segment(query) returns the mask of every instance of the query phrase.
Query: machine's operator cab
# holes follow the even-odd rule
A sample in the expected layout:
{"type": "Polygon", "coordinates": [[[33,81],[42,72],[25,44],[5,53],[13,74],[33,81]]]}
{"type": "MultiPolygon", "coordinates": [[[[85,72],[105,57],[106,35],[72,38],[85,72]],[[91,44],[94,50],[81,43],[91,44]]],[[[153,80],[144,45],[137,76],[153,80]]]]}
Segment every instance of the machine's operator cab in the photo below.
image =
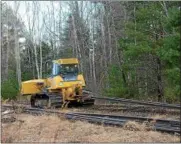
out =
{"type": "Polygon", "coordinates": [[[60,59],[53,62],[52,75],[53,76],[55,76],[60,75],[64,80],[65,81],[73,81],[77,80],[77,77],[79,73],[78,67],[78,63],[77,59],[72,59],[72,62],[70,59],[69,61],[65,59],[60,59]]]}
{"type": "Polygon", "coordinates": [[[52,75],[54,76],[57,75],[61,75],[72,74],[77,75],[78,73],[78,65],[76,64],[66,64],[62,65],[55,63],[53,63],[52,75]]]}

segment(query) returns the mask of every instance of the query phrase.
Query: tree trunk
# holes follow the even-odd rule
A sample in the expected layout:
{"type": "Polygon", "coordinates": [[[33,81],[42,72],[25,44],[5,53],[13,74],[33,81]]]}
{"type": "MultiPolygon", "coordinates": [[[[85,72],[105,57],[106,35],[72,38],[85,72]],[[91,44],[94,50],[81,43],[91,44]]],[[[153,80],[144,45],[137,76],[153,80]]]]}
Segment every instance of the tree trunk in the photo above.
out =
{"type": "Polygon", "coordinates": [[[157,90],[158,94],[158,101],[161,102],[162,101],[164,96],[163,91],[162,79],[161,72],[161,61],[159,57],[157,57],[157,76],[158,86],[157,90]]]}
{"type": "Polygon", "coordinates": [[[108,36],[108,42],[109,56],[109,64],[113,63],[112,62],[112,50],[111,39],[111,35],[110,24],[110,20],[109,22],[110,16],[109,17],[110,13],[111,12],[107,12],[107,16],[106,17],[107,22],[108,36]]]}
{"type": "Polygon", "coordinates": [[[42,78],[42,62],[43,64],[42,59],[42,41],[41,43],[42,38],[42,34],[41,33],[40,40],[40,78],[42,78]]]}
{"type": "MultiPolygon", "coordinates": [[[[136,32],[136,4],[135,2],[134,9],[134,28],[135,34],[136,32]]],[[[135,47],[137,42],[136,41],[136,33],[134,38],[135,45],[135,47]]]]}
{"type": "Polygon", "coordinates": [[[94,22],[93,20],[92,27],[92,40],[93,52],[92,57],[93,71],[93,76],[94,86],[94,90],[97,91],[96,87],[97,89],[96,82],[96,73],[95,60],[95,52],[94,39],[94,22]]]}
{"type": "MultiPolygon", "coordinates": [[[[103,59],[104,63],[104,69],[105,77],[108,78],[107,63],[106,48],[105,32],[104,20],[103,16],[104,17],[102,13],[101,24],[101,34],[102,38],[100,39],[102,39],[103,51],[103,55],[104,61],[103,59]]],[[[105,85],[107,89],[109,86],[108,81],[105,85]]]]}
{"type": "MultiPolygon", "coordinates": [[[[81,60],[82,57],[81,56],[80,46],[78,41],[77,34],[77,29],[76,29],[74,16],[72,14],[72,20],[74,35],[74,40],[76,48],[76,55],[77,55],[79,59],[80,60],[81,60]]],[[[82,72],[82,62],[80,61],[80,71],[82,72]]]]}
{"type": "Polygon", "coordinates": [[[37,52],[37,48],[35,44],[33,45],[35,58],[35,64],[37,73],[37,77],[39,80],[40,76],[39,69],[38,61],[37,52]]]}
{"type": "MultiPolygon", "coordinates": [[[[15,45],[15,52],[16,66],[16,71],[17,77],[19,88],[20,90],[21,86],[21,70],[20,55],[19,40],[19,38],[17,28],[16,21],[14,24],[14,31],[15,45]]],[[[16,2],[14,2],[15,12],[16,17],[17,15],[18,7],[18,3],[16,2]]]]}
{"type": "Polygon", "coordinates": [[[6,53],[6,57],[5,61],[6,59],[5,64],[5,76],[4,76],[7,80],[8,78],[8,68],[9,64],[8,66],[9,56],[10,44],[9,35],[10,37],[9,32],[9,28],[8,24],[9,20],[9,16],[8,18],[9,15],[7,15],[7,48],[6,53]]]}
{"type": "MultiPolygon", "coordinates": [[[[35,59],[35,64],[37,73],[37,77],[39,80],[40,76],[39,69],[38,60],[37,51],[36,40],[35,40],[33,35],[32,36],[31,35],[33,44],[35,59]]],[[[34,34],[34,32],[35,28],[34,30],[35,19],[36,11],[38,10],[37,7],[36,3],[34,3],[34,8],[35,10],[33,12],[33,24],[32,29],[33,33],[31,34],[34,34]]]]}

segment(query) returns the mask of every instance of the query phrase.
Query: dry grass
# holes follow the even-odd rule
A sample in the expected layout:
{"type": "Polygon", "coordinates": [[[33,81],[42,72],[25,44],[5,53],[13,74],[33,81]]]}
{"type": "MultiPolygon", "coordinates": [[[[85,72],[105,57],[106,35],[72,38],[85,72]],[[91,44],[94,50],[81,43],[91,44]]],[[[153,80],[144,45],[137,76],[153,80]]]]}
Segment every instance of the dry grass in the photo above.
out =
{"type": "Polygon", "coordinates": [[[19,114],[15,117],[20,120],[10,124],[2,124],[2,138],[3,142],[60,142],[179,142],[179,137],[177,136],[162,133],[154,131],[147,131],[144,126],[145,125],[140,125],[136,123],[130,122],[126,124],[123,128],[101,126],[85,122],[77,121],[76,122],[65,120],[64,118],[60,118],[56,116],[36,116],[21,114],[19,114]]]}
{"type": "Polygon", "coordinates": [[[123,129],[127,130],[136,131],[146,131],[147,129],[146,125],[144,124],[146,123],[140,124],[134,121],[128,121],[123,127],[123,129]]]}
{"type": "MultiPolygon", "coordinates": [[[[173,118],[168,115],[165,114],[165,115],[154,114],[156,115],[152,115],[151,118],[156,119],[162,119],[173,120],[173,118]]],[[[178,117],[177,121],[179,119],[178,117]]]]}

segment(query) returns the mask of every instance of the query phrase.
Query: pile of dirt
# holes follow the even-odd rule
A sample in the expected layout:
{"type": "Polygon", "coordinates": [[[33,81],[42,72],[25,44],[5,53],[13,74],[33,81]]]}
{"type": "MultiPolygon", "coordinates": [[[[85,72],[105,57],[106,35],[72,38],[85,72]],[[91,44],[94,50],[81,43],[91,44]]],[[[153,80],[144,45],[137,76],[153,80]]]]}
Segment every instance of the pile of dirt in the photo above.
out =
{"type": "Polygon", "coordinates": [[[158,132],[154,131],[146,131],[143,125],[141,125],[130,123],[126,126],[122,128],[107,126],[103,126],[99,125],[91,124],[87,122],[77,121],[69,121],[63,118],[56,116],[44,116],[46,115],[39,116],[35,116],[24,114],[18,114],[16,117],[17,120],[15,122],[6,124],[7,125],[2,125],[2,142],[46,142],[50,143],[55,142],[179,142],[179,136],[172,135],[158,132]]]}

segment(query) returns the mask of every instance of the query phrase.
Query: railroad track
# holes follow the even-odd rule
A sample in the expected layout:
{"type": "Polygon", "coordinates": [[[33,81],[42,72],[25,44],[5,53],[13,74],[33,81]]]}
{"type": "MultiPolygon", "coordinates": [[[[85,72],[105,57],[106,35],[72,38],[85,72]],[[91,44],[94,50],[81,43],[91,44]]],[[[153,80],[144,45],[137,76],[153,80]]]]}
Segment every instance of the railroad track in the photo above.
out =
{"type": "MultiPolygon", "coordinates": [[[[84,116],[83,119],[85,119],[91,122],[103,123],[107,125],[119,126],[123,126],[129,121],[143,122],[152,123],[152,130],[156,130],[165,132],[180,133],[180,123],[179,121],[171,120],[173,121],[169,120],[157,119],[142,117],[135,117],[125,116],[109,115],[95,114],[77,113],[73,113],[74,115],[77,114],[77,115],[74,119],[82,120],[81,119],[83,118],[79,115],[84,116]]],[[[71,119],[72,119],[71,115],[70,118],[71,119]]]]}
{"type": "Polygon", "coordinates": [[[179,109],[179,110],[181,109],[180,104],[170,104],[166,103],[154,102],[149,102],[136,100],[121,98],[116,98],[104,97],[92,96],[95,94],[90,91],[86,90],[85,90],[82,92],[89,94],[91,94],[93,99],[103,100],[120,103],[124,103],[128,104],[126,103],[133,104],[148,106],[157,107],[163,108],[174,109],[179,109]]]}
{"type": "Polygon", "coordinates": [[[90,106],[88,110],[97,111],[115,112],[134,112],[149,113],[167,114],[172,115],[180,115],[180,110],[176,109],[171,109],[156,107],[145,106],[135,105],[128,106],[126,105],[101,105],[97,104],[95,105],[91,107],[90,106]]]}
{"type": "Polygon", "coordinates": [[[111,101],[124,103],[128,103],[142,105],[149,106],[158,107],[162,107],[172,109],[180,109],[180,105],[176,104],[177,105],[164,103],[154,102],[146,102],[135,100],[120,98],[116,98],[102,97],[98,97],[92,96],[92,98],[97,99],[99,99],[111,101]]]}
{"type": "MultiPolygon", "coordinates": [[[[149,113],[154,113],[163,114],[176,115],[180,115],[180,109],[171,109],[163,107],[155,107],[142,105],[138,105],[134,104],[136,105],[120,104],[94,104],[96,105],[85,107],[87,106],[79,107],[81,110],[82,108],[86,110],[88,107],[88,110],[100,111],[113,112],[132,112],[149,113]]],[[[18,101],[14,103],[17,103],[15,104],[25,105],[29,105],[29,102],[26,102],[18,101]]]]}
{"type": "MultiPolygon", "coordinates": [[[[95,114],[81,113],[67,113],[61,112],[57,110],[53,110],[36,108],[31,108],[26,106],[22,106],[22,112],[25,113],[38,115],[43,114],[56,114],[56,115],[65,117],[67,119],[76,120],[87,121],[91,123],[101,124],[122,127],[129,121],[133,121],[140,122],[140,123],[147,122],[149,125],[150,123],[152,124],[151,129],[154,130],[171,133],[176,133],[180,134],[180,121],[172,120],[155,119],[146,117],[136,117],[112,115],[95,114]]],[[[2,105],[2,106],[5,110],[6,108],[13,109],[20,107],[18,106],[6,105],[2,105]]]]}

